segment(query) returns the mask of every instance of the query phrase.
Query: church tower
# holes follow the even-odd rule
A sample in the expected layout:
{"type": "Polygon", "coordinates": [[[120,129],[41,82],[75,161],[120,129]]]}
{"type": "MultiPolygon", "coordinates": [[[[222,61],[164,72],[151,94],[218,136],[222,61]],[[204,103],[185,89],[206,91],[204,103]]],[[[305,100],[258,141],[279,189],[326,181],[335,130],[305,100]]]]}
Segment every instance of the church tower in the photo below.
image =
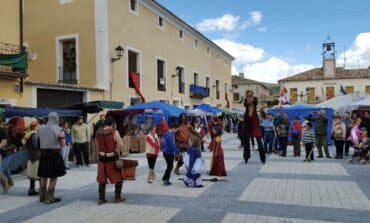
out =
{"type": "Polygon", "coordinates": [[[323,54],[323,72],[324,78],[328,78],[336,76],[335,75],[335,70],[336,66],[335,59],[335,52],[336,54],[335,48],[335,44],[333,40],[328,36],[322,45],[323,49],[322,56],[323,54]]]}

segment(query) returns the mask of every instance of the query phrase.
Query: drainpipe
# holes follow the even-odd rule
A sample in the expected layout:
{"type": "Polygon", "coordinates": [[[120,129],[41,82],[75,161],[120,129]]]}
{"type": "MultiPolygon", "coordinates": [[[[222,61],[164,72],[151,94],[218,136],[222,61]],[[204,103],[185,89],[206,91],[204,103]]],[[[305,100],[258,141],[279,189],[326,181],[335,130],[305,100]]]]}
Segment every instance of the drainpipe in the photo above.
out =
{"type": "MultiPolygon", "coordinates": [[[[19,34],[20,46],[21,52],[24,51],[23,44],[23,0],[19,0],[19,34]]],[[[20,93],[23,93],[23,86],[24,82],[23,81],[23,77],[21,77],[20,80],[19,85],[20,83],[20,93]]]]}

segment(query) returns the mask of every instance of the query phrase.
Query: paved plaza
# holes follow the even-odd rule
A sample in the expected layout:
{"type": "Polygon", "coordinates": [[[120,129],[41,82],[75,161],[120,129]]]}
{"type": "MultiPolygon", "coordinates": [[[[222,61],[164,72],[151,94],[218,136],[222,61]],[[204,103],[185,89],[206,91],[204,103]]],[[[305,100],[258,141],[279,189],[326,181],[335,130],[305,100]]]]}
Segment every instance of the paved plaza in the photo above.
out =
{"type": "MultiPolygon", "coordinates": [[[[166,187],[161,185],[160,179],[165,169],[165,160],[160,156],[156,165],[157,180],[152,184],[146,184],[147,162],[144,154],[130,154],[128,158],[138,160],[139,164],[136,181],[124,182],[123,194],[127,199],[126,203],[97,206],[98,194],[98,186],[96,182],[96,164],[89,167],[73,168],[68,171],[67,175],[59,179],[56,194],[62,198],[61,202],[49,205],[40,204],[37,197],[27,197],[28,180],[23,174],[19,174],[14,177],[15,183],[7,195],[0,194],[0,223],[31,222],[44,223],[61,222],[150,222],[154,223],[167,222],[171,223],[190,222],[218,222],[227,223],[231,222],[250,223],[258,222],[265,223],[325,223],[334,222],[365,223],[370,222],[370,165],[348,164],[347,160],[323,159],[316,159],[314,163],[302,163],[303,157],[297,158],[292,157],[292,148],[289,146],[288,157],[283,158],[276,155],[270,155],[265,165],[260,164],[257,150],[252,152],[252,158],[246,165],[242,159],[242,149],[238,148],[239,144],[235,134],[224,134],[223,139],[223,145],[225,156],[225,163],[228,174],[226,182],[214,182],[204,181],[204,188],[187,188],[178,178],[184,176],[185,168],[181,172],[182,176],[171,175],[173,185],[166,187]]],[[[110,185],[107,189],[107,199],[113,200],[114,185],[110,185]]],[[[201,153],[209,166],[210,151],[201,153]]],[[[332,155],[335,149],[331,147],[332,155]]],[[[212,178],[207,175],[202,178],[212,178]]]]}

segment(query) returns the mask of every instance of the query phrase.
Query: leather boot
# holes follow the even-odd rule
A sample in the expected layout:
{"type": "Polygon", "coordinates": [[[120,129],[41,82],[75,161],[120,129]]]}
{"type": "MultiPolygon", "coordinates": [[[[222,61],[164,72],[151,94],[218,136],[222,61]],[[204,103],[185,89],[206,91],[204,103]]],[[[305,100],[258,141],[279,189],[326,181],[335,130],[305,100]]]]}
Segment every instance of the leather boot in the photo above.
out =
{"type": "Polygon", "coordinates": [[[121,196],[122,187],[123,185],[123,181],[121,181],[115,184],[115,197],[113,202],[116,203],[124,202],[126,199],[122,197],[121,196]]]}
{"type": "Polygon", "coordinates": [[[3,174],[0,174],[0,183],[2,186],[4,194],[5,193],[7,193],[9,189],[9,187],[8,182],[6,178],[3,174]]]}
{"type": "Polygon", "coordinates": [[[58,198],[54,197],[54,193],[55,189],[48,189],[48,191],[46,193],[46,197],[44,203],[45,204],[49,204],[56,203],[61,201],[61,198],[58,198]]]}
{"type": "Polygon", "coordinates": [[[149,183],[153,183],[153,181],[152,177],[153,179],[152,174],[152,169],[149,169],[148,175],[147,178],[147,182],[149,183]]]}
{"type": "Polygon", "coordinates": [[[107,201],[105,197],[106,184],[101,184],[100,182],[99,187],[99,200],[98,204],[101,205],[105,203],[107,203],[107,201]]]}
{"type": "Polygon", "coordinates": [[[39,191],[40,196],[39,200],[40,202],[44,202],[46,198],[46,187],[40,187],[40,193],[39,191]]]}

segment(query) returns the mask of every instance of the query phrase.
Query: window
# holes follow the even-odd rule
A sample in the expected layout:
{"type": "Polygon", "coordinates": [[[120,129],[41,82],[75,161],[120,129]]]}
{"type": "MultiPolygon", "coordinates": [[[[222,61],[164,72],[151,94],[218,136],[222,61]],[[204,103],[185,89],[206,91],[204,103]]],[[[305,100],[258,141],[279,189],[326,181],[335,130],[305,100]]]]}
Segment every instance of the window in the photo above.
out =
{"type": "Polygon", "coordinates": [[[239,93],[234,93],[233,96],[233,101],[239,101],[240,100],[239,95],[239,93]]]}
{"type": "Polygon", "coordinates": [[[181,30],[179,30],[179,38],[182,39],[183,39],[183,31],[181,30]]]}
{"type": "Polygon", "coordinates": [[[315,88],[314,87],[310,87],[307,89],[309,89],[307,93],[307,102],[310,103],[314,103],[316,100],[315,92],[315,88]]]}
{"type": "Polygon", "coordinates": [[[185,80],[184,69],[183,67],[179,67],[179,71],[178,72],[179,76],[178,77],[179,93],[185,94],[183,93],[185,93],[185,80]]]}
{"type": "MultiPolygon", "coordinates": [[[[292,103],[298,102],[297,101],[297,88],[290,88],[290,99],[292,103]]],[[[302,98],[301,99],[302,101],[302,98]]]]}
{"type": "Polygon", "coordinates": [[[159,17],[158,20],[158,24],[160,28],[164,28],[164,19],[161,17],[159,17]]]}
{"type": "Polygon", "coordinates": [[[187,105],[185,106],[184,107],[185,110],[190,110],[191,108],[191,106],[187,105]]]}
{"type": "Polygon", "coordinates": [[[207,53],[210,54],[210,49],[211,48],[207,47],[207,53]]]}
{"type": "Polygon", "coordinates": [[[194,79],[194,85],[199,85],[199,74],[195,72],[194,73],[194,77],[193,75],[194,79]]]}
{"type": "Polygon", "coordinates": [[[335,96],[334,93],[334,87],[326,87],[326,100],[328,100],[334,97],[335,96]]]}
{"type": "Polygon", "coordinates": [[[194,42],[195,47],[198,47],[198,40],[196,38],[194,42]]]}
{"type": "Polygon", "coordinates": [[[140,54],[131,50],[128,50],[128,79],[129,87],[131,88],[135,88],[134,82],[132,78],[137,79],[136,82],[139,86],[138,86],[140,89],[140,72],[139,68],[140,54]]]}
{"type": "Polygon", "coordinates": [[[57,43],[58,45],[57,67],[58,73],[58,83],[67,84],[78,84],[77,73],[77,63],[76,42],[76,38],[67,38],[65,39],[59,39],[57,43]]]}
{"type": "Polygon", "coordinates": [[[217,58],[218,60],[220,55],[218,54],[217,54],[217,58]]]}
{"type": "Polygon", "coordinates": [[[210,94],[210,78],[208,77],[206,77],[206,87],[208,92],[207,95],[208,97],[210,94]]]}
{"type": "Polygon", "coordinates": [[[165,76],[166,78],[165,71],[165,61],[158,59],[157,62],[157,89],[160,91],[166,91],[166,81],[165,76]]]}
{"type": "Polygon", "coordinates": [[[216,91],[216,99],[220,99],[220,81],[218,80],[217,79],[215,83],[216,91]]]}
{"type": "Polygon", "coordinates": [[[130,0],[130,10],[136,12],[137,12],[137,1],[135,0],[130,0]]]}
{"type": "Polygon", "coordinates": [[[354,93],[354,87],[352,86],[346,86],[345,89],[347,94],[352,93],[354,93]]]}
{"type": "Polygon", "coordinates": [[[365,93],[370,94],[370,86],[368,85],[369,86],[365,86],[365,93]]]}

